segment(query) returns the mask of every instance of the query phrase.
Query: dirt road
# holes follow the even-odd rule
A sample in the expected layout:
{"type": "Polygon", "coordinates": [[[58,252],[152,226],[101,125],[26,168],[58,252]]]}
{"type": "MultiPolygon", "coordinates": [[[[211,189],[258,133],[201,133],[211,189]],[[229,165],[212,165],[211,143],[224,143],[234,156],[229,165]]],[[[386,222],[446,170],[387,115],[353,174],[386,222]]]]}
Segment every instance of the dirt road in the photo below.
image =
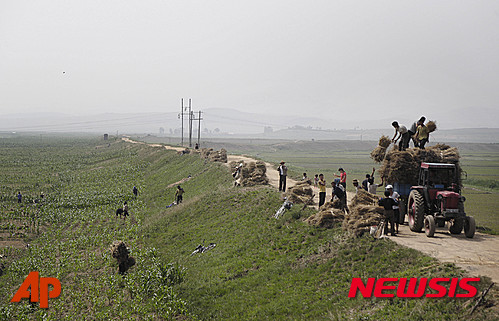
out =
{"type": "Polygon", "coordinates": [[[410,231],[408,225],[402,225],[398,236],[390,237],[390,239],[400,244],[420,251],[437,259],[442,262],[447,262],[454,263],[458,266],[470,272],[470,274],[477,276],[482,275],[489,276],[495,283],[499,282],[499,237],[480,233],[476,233],[473,239],[466,238],[464,234],[456,235],[449,234],[447,227],[437,228],[434,237],[430,238],[426,237],[425,233],[417,233],[410,231]]]}
{"type": "MultiPolygon", "coordinates": [[[[499,283],[499,237],[480,233],[476,233],[473,239],[466,238],[464,234],[456,235],[451,235],[448,231],[447,227],[443,228],[437,228],[434,237],[429,238],[423,233],[416,233],[411,231],[407,225],[403,225],[400,229],[400,233],[395,237],[390,237],[390,239],[400,244],[420,251],[437,259],[442,262],[448,262],[453,263],[469,272],[472,275],[477,276],[484,275],[490,277],[495,283],[499,283]]],[[[267,174],[270,184],[278,189],[279,180],[279,176],[275,165],[265,162],[267,169],[267,174]]],[[[247,162],[256,160],[248,156],[228,155],[228,161],[227,166],[232,161],[243,161],[247,162]]],[[[179,151],[183,150],[186,148],[161,145],[157,144],[148,144],[149,146],[156,147],[164,146],[164,148],[179,151]]],[[[287,186],[293,186],[298,181],[288,178],[287,182],[287,186]]],[[[137,143],[144,144],[146,143],[134,141],[125,136],[122,140],[132,143],[137,143]]],[[[348,202],[350,202],[354,193],[348,193],[348,202]]],[[[318,190],[314,188],[316,196],[315,201],[318,202],[318,190]]]]}

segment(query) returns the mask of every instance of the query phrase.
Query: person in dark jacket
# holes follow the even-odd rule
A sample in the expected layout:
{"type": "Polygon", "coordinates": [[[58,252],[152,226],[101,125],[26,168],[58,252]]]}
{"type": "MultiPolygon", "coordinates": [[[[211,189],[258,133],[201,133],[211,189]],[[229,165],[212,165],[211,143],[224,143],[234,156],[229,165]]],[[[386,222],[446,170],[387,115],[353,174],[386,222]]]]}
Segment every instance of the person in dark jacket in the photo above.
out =
{"type": "Polygon", "coordinates": [[[395,236],[395,222],[393,206],[398,204],[398,203],[395,199],[391,198],[390,197],[390,192],[387,190],[384,192],[385,198],[383,198],[379,199],[378,204],[384,208],[385,224],[385,234],[387,234],[388,222],[390,223],[390,232],[392,236],[395,236]]]}
{"type": "Polygon", "coordinates": [[[340,202],[340,209],[345,211],[349,214],[349,210],[347,206],[346,192],[344,188],[341,184],[342,183],[338,184],[334,180],[331,184],[332,188],[332,194],[331,201],[333,202],[335,197],[337,197],[340,202]]]}

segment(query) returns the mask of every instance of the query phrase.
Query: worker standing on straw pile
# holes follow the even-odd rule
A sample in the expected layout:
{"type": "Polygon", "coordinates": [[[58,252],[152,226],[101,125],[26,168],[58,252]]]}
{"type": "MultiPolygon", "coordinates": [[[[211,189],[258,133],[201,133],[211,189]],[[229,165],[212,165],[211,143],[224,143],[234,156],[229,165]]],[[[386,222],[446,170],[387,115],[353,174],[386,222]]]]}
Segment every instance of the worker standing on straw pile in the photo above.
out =
{"type": "Polygon", "coordinates": [[[425,144],[429,141],[429,131],[428,127],[425,126],[424,121],[424,120],[419,119],[418,124],[417,131],[415,135],[418,144],[417,147],[421,148],[419,149],[423,149],[425,148],[425,144]]]}
{"type": "Polygon", "coordinates": [[[392,143],[396,144],[399,139],[400,139],[399,146],[399,151],[405,151],[409,146],[409,141],[411,136],[408,130],[405,125],[399,125],[398,121],[394,121],[393,120],[392,125],[395,129],[395,133],[392,139],[392,143]]]}
{"type": "Polygon", "coordinates": [[[326,193],[326,182],[324,178],[324,175],[321,173],[319,176],[318,187],[319,185],[319,209],[325,203],[326,193]]]}
{"type": "Polygon", "coordinates": [[[414,144],[414,147],[418,147],[418,143],[416,137],[417,128],[419,124],[419,122],[423,122],[424,123],[426,119],[424,116],[421,116],[421,118],[419,120],[414,122],[408,130],[409,133],[412,140],[414,144]]]}
{"type": "Polygon", "coordinates": [[[277,170],[278,170],[279,174],[279,191],[285,192],[286,188],[286,184],[287,168],[284,164],[286,163],[283,160],[282,162],[281,160],[280,165],[277,170]]]}

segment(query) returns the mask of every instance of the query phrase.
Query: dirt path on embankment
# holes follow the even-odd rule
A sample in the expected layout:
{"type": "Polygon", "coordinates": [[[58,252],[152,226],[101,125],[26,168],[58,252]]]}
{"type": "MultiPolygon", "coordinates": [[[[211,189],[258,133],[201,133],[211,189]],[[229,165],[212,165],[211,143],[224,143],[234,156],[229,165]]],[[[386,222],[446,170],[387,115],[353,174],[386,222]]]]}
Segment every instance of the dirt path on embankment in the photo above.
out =
{"type": "MultiPolygon", "coordinates": [[[[472,275],[477,276],[483,275],[491,278],[495,283],[499,282],[499,236],[476,233],[473,239],[466,238],[464,234],[457,235],[453,235],[449,233],[447,226],[443,228],[436,228],[435,236],[431,238],[426,237],[425,233],[417,233],[410,231],[408,225],[401,225],[398,236],[388,238],[401,245],[415,249],[435,258],[444,263],[453,263],[467,271],[472,275]]],[[[270,185],[278,189],[279,181],[279,177],[277,167],[271,163],[265,162],[270,185]]],[[[248,162],[257,160],[244,155],[227,155],[228,159],[227,167],[231,161],[243,161],[248,162]]],[[[157,147],[163,147],[170,150],[181,151],[186,148],[155,144],[147,144],[148,146],[157,147]]],[[[122,137],[123,140],[130,143],[145,144],[147,143],[134,141],[127,137],[122,137]]],[[[298,181],[288,178],[287,181],[287,186],[293,186],[298,181]]],[[[315,202],[318,203],[318,189],[314,188],[315,198],[315,202]]],[[[347,195],[349,203],[354,194],[350,192],[347,195]]]]}
{"type": "Polygon", "coordinates": [[[490,277],[495,283],[499,282],[499,237],[480,233],[476,233],[473,239],[465,238],[464,232],[458,235],[451,235],[447,226],[442,228],[437,227],[434,237],[429,238],[423,233],[411,232],[407,224],[400,227],[400,233],[394,237],[390,237],[390,239],[402,245],[418,250],[443,262],[453,263],[476,276],[483,275],[490,277]]]}

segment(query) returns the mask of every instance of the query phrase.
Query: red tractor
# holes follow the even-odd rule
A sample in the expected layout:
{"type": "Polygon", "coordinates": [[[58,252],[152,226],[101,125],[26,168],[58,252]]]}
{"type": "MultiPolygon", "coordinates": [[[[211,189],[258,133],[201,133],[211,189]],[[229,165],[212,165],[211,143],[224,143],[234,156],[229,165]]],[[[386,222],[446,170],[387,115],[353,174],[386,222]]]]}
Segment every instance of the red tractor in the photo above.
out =
{"type": "Polygon", "coordinates": [[[465,215],[464,206],[465,197],[461,195],[458,177],[459,174],[454,164],[434,163],[421,163],[418,186],[412,186],[409,194],[407,211],[409,224],[410,229],[415,232],[420,232],[424,226],[426,236],[431,237],[434,235],[436,226],[444,227],[446,222],[449,221],[449,230],[451,234],[460,234],[464,228],[465,235],[469,238],[473,238],[476,229],[474,217],[465,215]]]}

